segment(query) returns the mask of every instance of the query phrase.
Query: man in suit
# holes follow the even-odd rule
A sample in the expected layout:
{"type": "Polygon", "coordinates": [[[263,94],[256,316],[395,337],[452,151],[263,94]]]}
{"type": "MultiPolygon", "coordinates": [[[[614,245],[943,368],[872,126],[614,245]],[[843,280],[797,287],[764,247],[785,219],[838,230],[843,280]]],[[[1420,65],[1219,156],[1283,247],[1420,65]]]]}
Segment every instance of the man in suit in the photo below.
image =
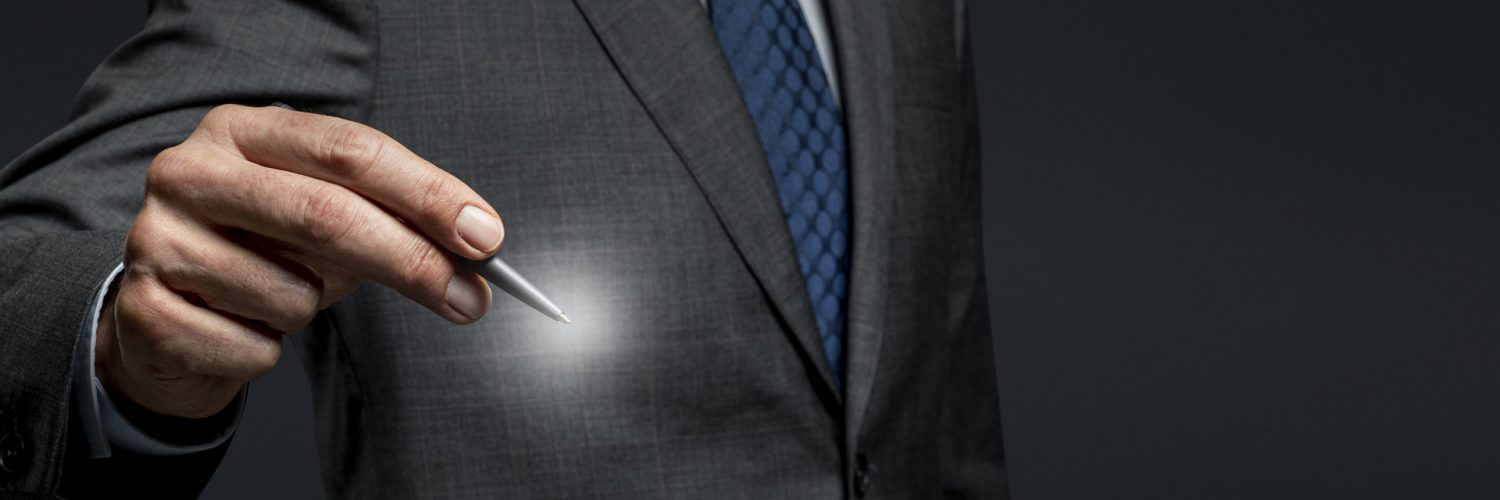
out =
{"type": "Polygon", "coordinates": [[[979,240],[978,145],[964,3],[917,0],[506,1],[322,0],[313,2],[154,1],[146,28],[109,58],[85,84],[70,124],[0,171],[0,276],[7,285],[0,299],[0,491],[41,497],[197,492],[228,445],[251,380],[273,367],[285,337],[293,341],[311,380],[326,489],[336,497],[1004,497],[1006,485],[979,240]],[[462,263],[502,251],[505,257],[567,310],[575,325],[557,324],[490,288],[462,263]],[[278,100],[315,113],[268,106],[278,100]]]}

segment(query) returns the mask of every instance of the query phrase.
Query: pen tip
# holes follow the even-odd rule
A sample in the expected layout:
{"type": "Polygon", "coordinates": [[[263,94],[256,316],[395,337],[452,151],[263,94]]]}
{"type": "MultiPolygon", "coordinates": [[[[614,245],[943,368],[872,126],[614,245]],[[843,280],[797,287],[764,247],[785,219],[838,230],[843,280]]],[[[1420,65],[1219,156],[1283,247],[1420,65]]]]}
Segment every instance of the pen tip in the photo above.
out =
{"type": "Polygon", "coordinates": [[[572,321],[563,313],[559,312],[560,321],[565,324],[572,324],[572,321]]]}

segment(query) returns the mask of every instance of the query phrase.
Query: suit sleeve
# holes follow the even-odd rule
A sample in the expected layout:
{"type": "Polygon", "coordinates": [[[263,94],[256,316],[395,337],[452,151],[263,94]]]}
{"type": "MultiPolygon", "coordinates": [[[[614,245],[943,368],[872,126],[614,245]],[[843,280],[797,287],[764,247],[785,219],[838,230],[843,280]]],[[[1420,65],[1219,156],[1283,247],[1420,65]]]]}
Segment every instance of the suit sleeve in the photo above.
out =
{"type": "Polygon", "coordinates": [[[140,205],[146,168],[158,152],[185,139],[208,110],[225,102],[258,105],[277,101],[364,121],[373,96],[378,39],[376,11],[366,0],[271,1],[207,0],[162,0],[152,2],[145,28],[110,55],[82,87],[67,125],[0,170],[0,326],[0,496],[87,496],[86,484],[115,496],[195,494],[215,468],[224,448],[166,459],[117,453],[108,459],[89,459],[70,401],[78,345],[96,290],[122,258],[123,237],[140,205]]]}
{"type": "MultiPolygon", "coordinates": [[[[953,194],[959,199],[960,212],[954,220],[951,243],[954,247],[949,292],[962,307],[956,308],[952,320],[960,333],[949,358],[977,360],[971,363],[954,363],[947,367],[953,384],[973,388],[980,394],[998,393],[993,346],[983,249],[983,218],[981,144],[976,86],[966,2],[960,0],[955,14],[960,78],[959,106],[964,124],[962,177],[970,180],[963,189],[953,194]],[[986,353],[981,356],[965,356],[973,352],[986,353]]],[[[946,449],[952,450],[951,463],[944,468],[950,476],[945,487],[949,494],[990,498],[1010,498],[999,407],[991,399],[984,403],[946,409],[942,417],[946,449]]]]}

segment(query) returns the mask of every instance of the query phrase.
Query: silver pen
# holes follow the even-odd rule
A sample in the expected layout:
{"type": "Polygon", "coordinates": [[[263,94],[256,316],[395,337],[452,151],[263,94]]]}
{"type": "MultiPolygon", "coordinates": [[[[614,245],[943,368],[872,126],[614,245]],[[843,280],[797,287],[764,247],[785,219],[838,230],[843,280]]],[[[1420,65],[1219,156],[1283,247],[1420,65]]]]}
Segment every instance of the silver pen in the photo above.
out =
{"type": "Polygon", "coordinates": [[[493,256],[484,261],[469,261],[480,275],[498,288],[554,320],[567,324],[571,324],[571,320],[546,296],[534,287],[528,280],[497,256],[493,256]]]}
{"type": "MultiPolygon", "coordinates": [[[[459,258],[467,263],[491,284],[554,320],[566,324],[572,324],[571,320],[546,296],[538,290],[523,276],[496,255],[484,261],[475,261],[459,258]]],[[[276,102],[272,105],[293,111],[298,109],[281,102],[276,102]]]]}

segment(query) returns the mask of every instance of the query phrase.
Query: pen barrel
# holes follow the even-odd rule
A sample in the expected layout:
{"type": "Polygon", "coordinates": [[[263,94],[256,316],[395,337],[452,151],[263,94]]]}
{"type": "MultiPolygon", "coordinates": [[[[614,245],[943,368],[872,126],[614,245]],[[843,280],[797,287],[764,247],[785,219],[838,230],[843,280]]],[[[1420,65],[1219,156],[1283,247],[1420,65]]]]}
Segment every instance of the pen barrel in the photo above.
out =
{"type": "Polygon", "coordinates": [[[475,263],[480,275],[496,287],[540,312],[555,320],[564,321],[563,312],[525,278],[499,257],[493,257],[485,261],[475,263]]]}

